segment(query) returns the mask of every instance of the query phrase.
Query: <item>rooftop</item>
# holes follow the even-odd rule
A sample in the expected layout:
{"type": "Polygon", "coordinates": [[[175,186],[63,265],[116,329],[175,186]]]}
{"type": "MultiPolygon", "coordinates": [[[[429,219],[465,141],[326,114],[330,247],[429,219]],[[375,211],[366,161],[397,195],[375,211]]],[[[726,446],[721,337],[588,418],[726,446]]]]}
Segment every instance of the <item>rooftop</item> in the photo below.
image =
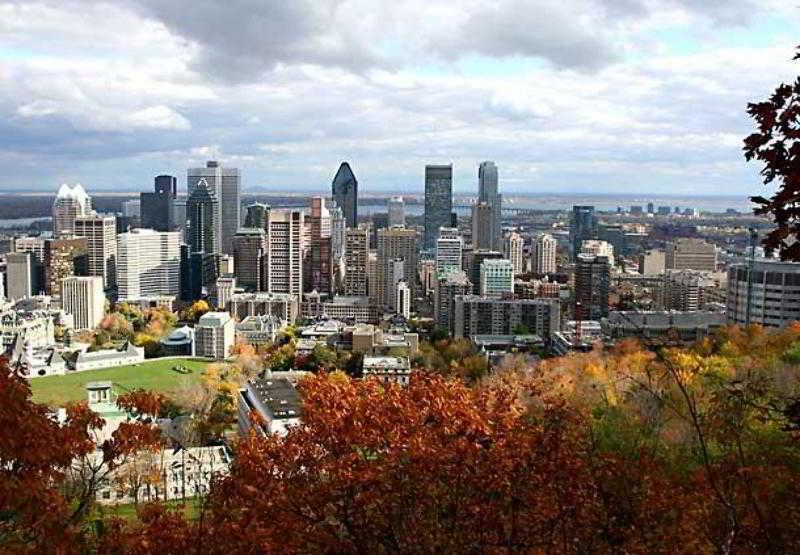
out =
{"type": "Polygon", "coordinates": [[[301,406],[301,400],[299,394],[290,381],[284,378],[277,378],[271,377],[266,379],[258,379],[254,380],[249,383],[249,389],[265,407],[267,407],[272,414],[273,418],[279,419],[286,418],[295,418],[300,416],[301,406]]]}

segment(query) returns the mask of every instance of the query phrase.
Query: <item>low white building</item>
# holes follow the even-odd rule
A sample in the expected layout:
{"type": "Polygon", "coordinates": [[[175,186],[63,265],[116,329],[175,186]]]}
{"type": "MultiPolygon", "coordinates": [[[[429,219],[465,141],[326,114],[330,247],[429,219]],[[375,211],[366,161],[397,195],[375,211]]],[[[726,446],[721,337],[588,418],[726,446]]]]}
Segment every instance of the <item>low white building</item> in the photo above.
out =
{"type": "Polygon", "coordinates": [[[411,371],[410,362],[408,357],[393,356],[371,356],[367,355],[363,357],[362,374],[364,378],[373,376],[384,382],[394,382],[406,386],[409,382],[411,371]]]}
{"type": "Polygon", "coordinates": [[[235,322],[227,312],[209,312],[200,317],[195,330],[195,352],[197,356],[222,360],[230,356],[235,340],[235,322]]]}
{"type": "Polygon", "coordinates": [[[74,365],[75,371],[81,371],[101,369],[136,364],[143,362],[145,358],[144,348],[136,346],[129,342],[122,350],[110,349],[91,352],[85,351],[79,353],[74,365]]]}

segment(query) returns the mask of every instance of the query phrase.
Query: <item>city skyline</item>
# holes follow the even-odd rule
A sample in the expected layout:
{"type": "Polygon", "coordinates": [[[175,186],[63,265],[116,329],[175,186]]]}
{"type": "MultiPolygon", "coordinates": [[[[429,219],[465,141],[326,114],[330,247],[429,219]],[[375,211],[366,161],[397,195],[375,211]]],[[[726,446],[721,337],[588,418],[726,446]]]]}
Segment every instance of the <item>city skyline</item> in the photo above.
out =
{"type": "Polygon", "coordinates": [[[653,192],[763,194],[756,168],[747,166],[741,155],[742,140],[751,130],[745,104],[768,96],[775,81],[792,81],[793,31],[800,13],[791,3],[737,1],[716,3],[573,0],[562,3],[505,1],[492,8],[468,1],[450,14],[441,2],[362,5],[365,17],[353,22],[353,3],[250,6],[246,26],[237,7],[214,3],[193,6],[190,22],[180,2],[164,4],[133,0],[89,4],[46,0],[35,3],[11,1],[2,4],[0,68],[6,77],[0,87],[0,161],[19,170],[0,177],[0,190],[52,190],[57,183],[78,181],[95,190],[140,190],[157,174],[181,175],[181,170],[214,158],[243,169],[244,190],[322,189],[341,160],[350,160],[364,192],[406,192],[422,187],[424,164],[454,164],[454,193],[472,190],[478,162],[489,158],[502,168],[501,187],[505,194],[555,190],[621,192],[645,186],[653,192]]]}

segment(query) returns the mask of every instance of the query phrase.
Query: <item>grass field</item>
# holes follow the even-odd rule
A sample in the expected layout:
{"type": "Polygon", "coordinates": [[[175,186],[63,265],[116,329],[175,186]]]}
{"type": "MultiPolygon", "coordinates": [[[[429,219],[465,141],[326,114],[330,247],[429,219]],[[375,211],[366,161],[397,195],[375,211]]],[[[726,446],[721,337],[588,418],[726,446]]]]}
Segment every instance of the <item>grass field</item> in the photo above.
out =
{"type": "MultiPolygon", "coordinates": [[[[116,505],[102,505],[98,504],[95,508],[95,518],[106,517],[118,517],[130,522],[138,519],[137,508],[134,504],[116,505]]],[[[199,517],[199,501],[195,498],[189,498],[185,502],[177,501],[169,501],[164,504],[171,509],[180,509],[184,516],[191,520],[195,519],[199,517]]]]}
{"type": "Polygon", "coordinates": [[[106,369],[70,373],[64,376],[55,376],[30,379],[34,401],[56,407],[64,406],[68,402],[86,399],[85,383],[93,381],[113,381],[116,393],[123,393],[127,390],[139,388],[164,392],[175,390],[186,381],[197,381],[209,362],[198,359],[185,359],[151,360],[135,365],[123,366],[106,369]],[[179,365],[192,371],[185,374],[172,369],[179,365]]]}

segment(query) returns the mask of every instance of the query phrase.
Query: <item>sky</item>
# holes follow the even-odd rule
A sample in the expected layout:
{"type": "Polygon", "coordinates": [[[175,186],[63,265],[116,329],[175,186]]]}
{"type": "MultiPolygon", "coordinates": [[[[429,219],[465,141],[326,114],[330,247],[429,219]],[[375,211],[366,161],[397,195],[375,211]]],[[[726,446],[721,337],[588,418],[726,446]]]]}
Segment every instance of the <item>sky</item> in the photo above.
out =
{"type": "Polygon", "coordinates": [[[757,165],[742,160],[742,139],[754,128],[745,111],[748,102],[765,99],[780,82],[793,81],[800,72],[800,62],[790,61],[800,40],[800,0],[315,0],[117,0],[0,1],[0,165],[0,190],[55,191],[60,183],[80,182],[89,190],[147,191],[158,173],[174,174],[185,188],[186,170],[213,158],[242,170],[244,190],[304,191],[327,190],[341,160],[349,160],[363,193],[409,193],[423,190],[425,163],[454,163],[454,191],[465,194],[477,189],[477,166],[483,159],[497,162],[503,193],[575,192],[731,195],[762,194],[757,165]]]}

